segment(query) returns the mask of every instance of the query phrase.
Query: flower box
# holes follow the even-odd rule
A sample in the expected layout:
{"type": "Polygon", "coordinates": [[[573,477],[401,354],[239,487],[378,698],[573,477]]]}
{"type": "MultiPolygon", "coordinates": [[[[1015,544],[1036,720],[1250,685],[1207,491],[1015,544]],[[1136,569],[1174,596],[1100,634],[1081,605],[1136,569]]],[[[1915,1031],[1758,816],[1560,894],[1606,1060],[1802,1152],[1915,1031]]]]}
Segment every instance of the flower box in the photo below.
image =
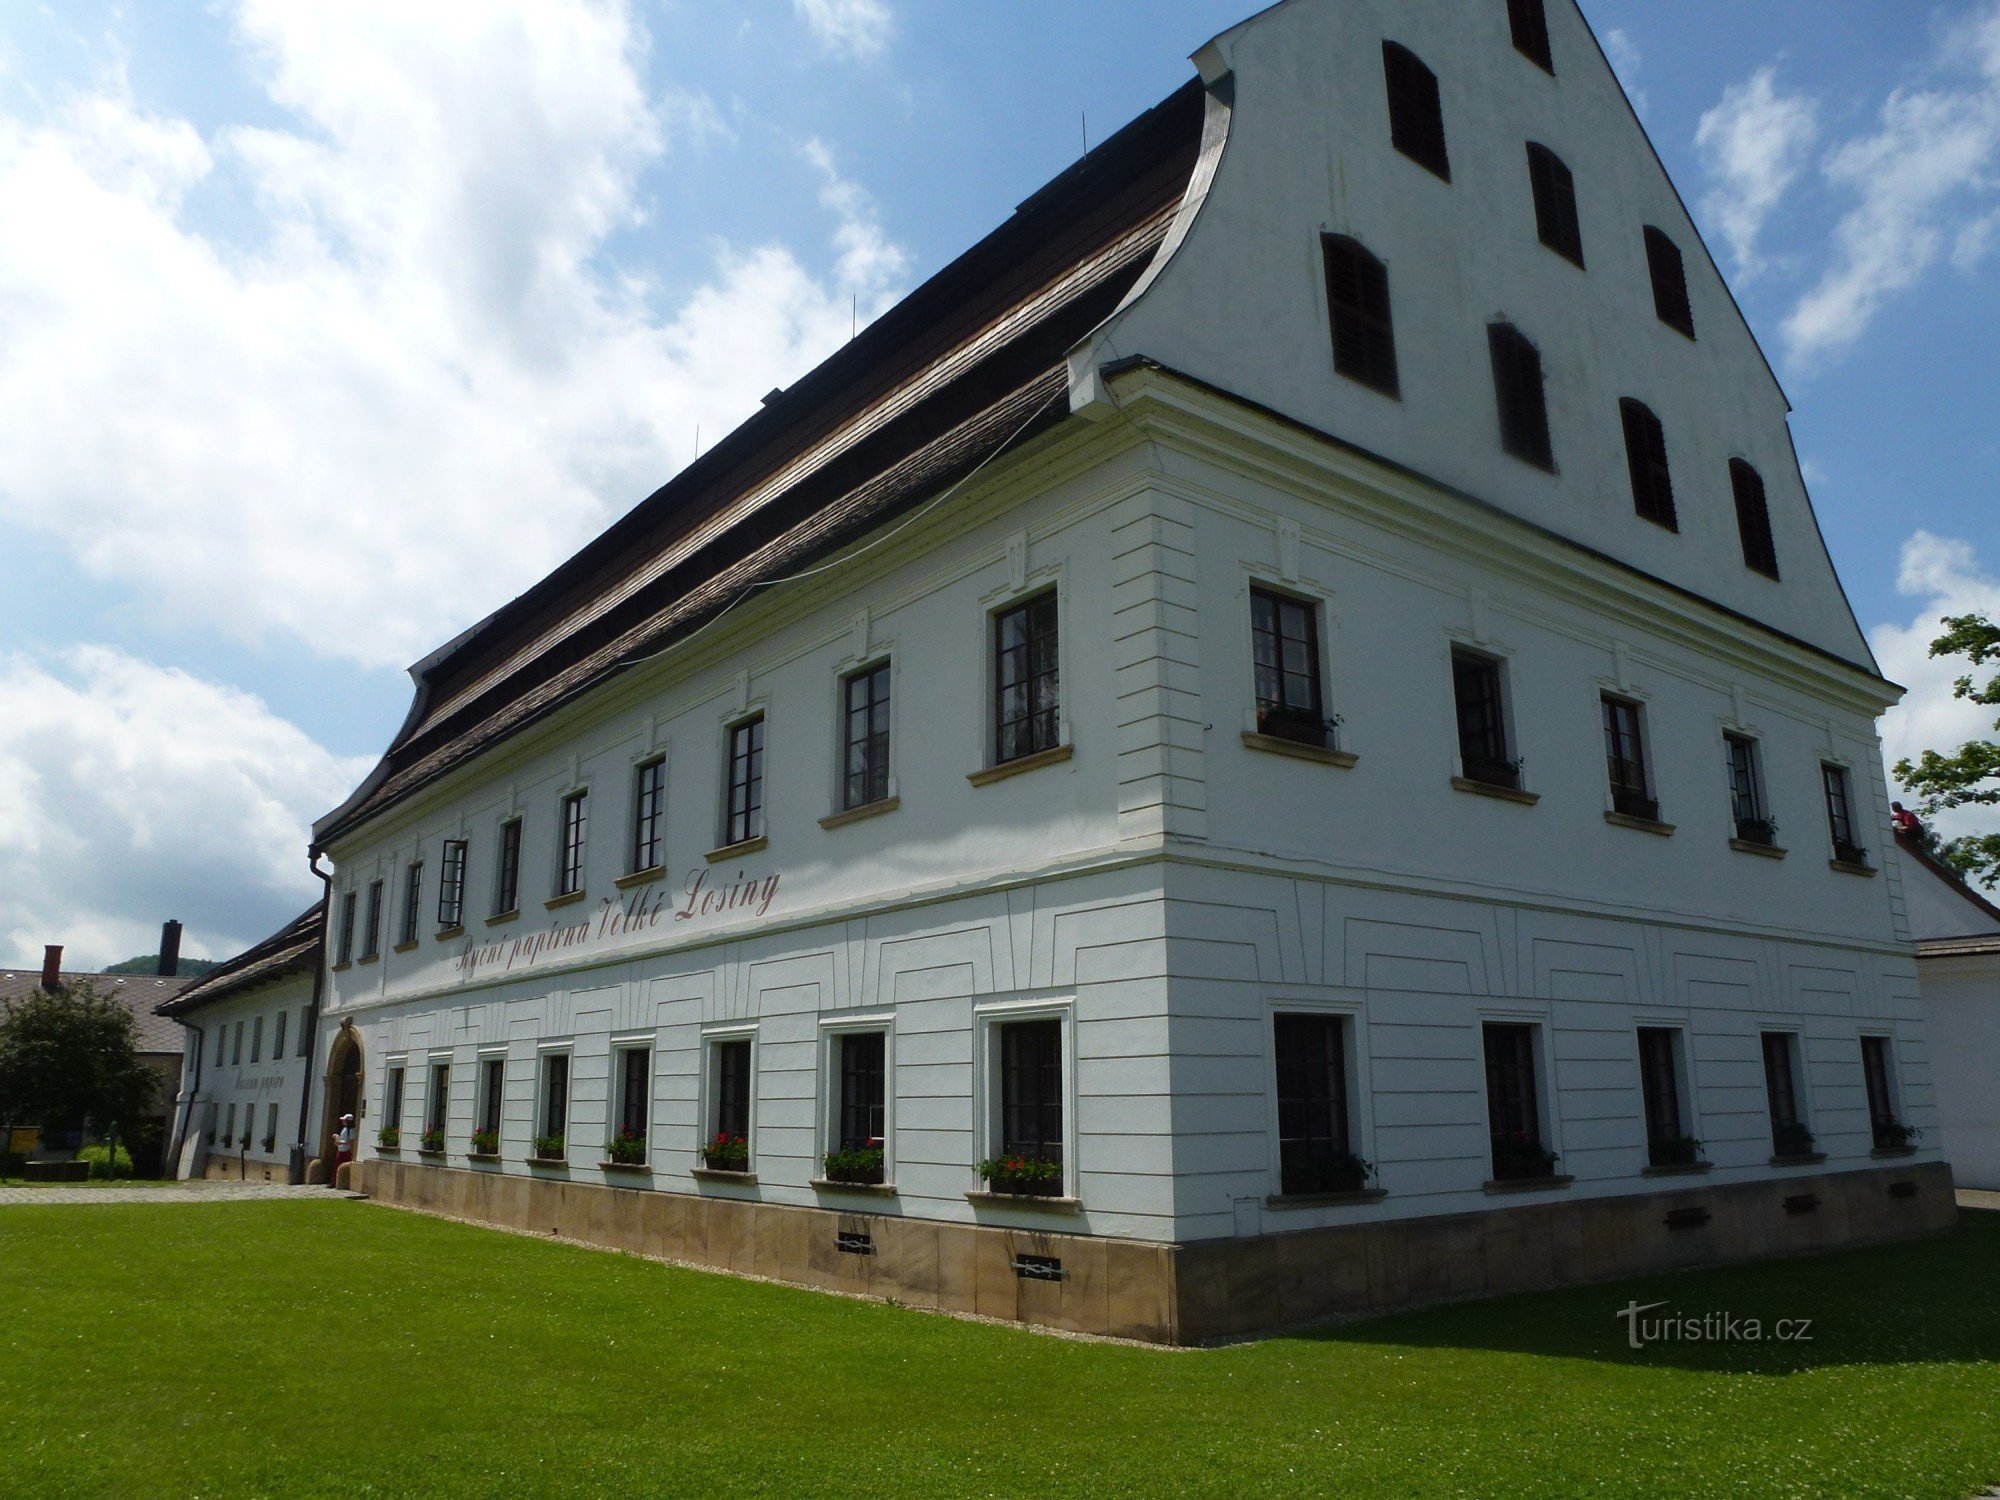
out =
{"type": "Polygon", "coordinates": [[[1282,705],[1264,705],[1258,709],[1257,732],[1266,736],[1318,748],[1333,748],[1333,731],[1340,720],[1310,710],[1282,705]]]}
{"type": "Polygon", "coordinates": [[[881,1186],[885,1179],[885,1154],[880,1145],[827,1152],[823,1160],[824,1179],[832,1183],[860,1186],[881,1186]]]}
{"type": "Polygon", "coordinates": [[[1623,816],[1647,822],[1658,822],[1660,809],[1659,800],[1634,792],[1619,790],[1613,792],[1613,810],[1623,816]]]}
{"type": "Polygon", "coordinates": [[[1060,1162],[1043,1157],[1009,1154],[1002,1157],[980,1161],[975,1169],[992,1193],[1021,1197],[1054,1198],[1062,1196],[1064,1173],[1060,1162]]]}
{"type": "Polygon", "coordinates": [[[440,1127],[424,1130],[421,1137],[420,1150],[433,1154],[442,1154],[445,1149],[445,1132],[440,1127]]]}
{"type": "Polygon", "coordinates": [[[1559,1156],[1525,1133],[1517,1133],[1510,1136],[1495,1136],[1493,1140],[1493,1158],[1494,1180],[1502,1182],[1522,1181],[1553,1178],[1559,1156]]]}
{"type": "Polygon", "coordinates": [[[1281,1155],[1281,1195],[1288,1198],[1310,1196],[1359,1194],[1365,1192],[1375,1171],[1374,1165],[1352,1152],[1288,1150],[1281,1155]]]}
{"type": "Polygon", "coordinates": [[[1890,1120],[1876,1123],[1873,1128],[1873,1143],[1877,1150],[1901,1150],[1910,1148],[1922,1135],[1922,1129],[1897,1121],[1890,1120]]]}
{"type": "Polygon", "coordinates": [[[1520,790],[1522,761],[1517,760],[1506,762],[1486,762],[1468,761],[1463,766],[1463,779],[1483,785],[1516,791],[1520,790]]]}
{"type": "Polygon", "coordinates": [[[719,1132],[699,1148],[704,1167],[711,1171],[747,1173],[751,1164],[748,1137],[719,1132]]]}
{"type": "Polygon", "coordinates": [[[647,1143],[643,1134],[629,1130],[622,1130],[605,1146],[605,1162],[610,1165],[629,1167],[643,1166],[647,1159],[647,1143]]]}
{"type": "Polygon", "coordinates": [[[481,1130],[473,1132],[470,1138],[470,1154],[474,1156],[487,1157],[497,1156],[499,1152],[499,1130],[481,1130]]]}
{"type": "Polygon", "coordinates": [[[1834,858],[1837,863],[1865,868],[1868,864],[1869,849],[1849,841],[1836,841],[1834,848],[1834,858]]]}
{"type": "Polygon", "coordinates": [[[1740,841],[1765,847],[1774,847],[1778,826],[1774,820],[1759,818],[1737,820],[1736,835],[1740,841]]]}
{"type": "Polygon", "coordinates": [[[1679,1135],[1652,1140],[1649,1144],[1649,1165],[1658,1168],[1695,1166],[1701,1163],[1702,1141],[1690,1136],[1679,1135]]]}
{"type": "Polygon", "coordinates": [[[1816,1154],[1815,1136],[1804,1124],[1793,1123],[1775,1127],[1773,1133],[1774,1155],[1781,1158],[1806,1157],[1816,1154]]]}
{"type": "Polygon", "coordinates": [[[401,1130],[397,1127],[385,1127],[378,1132],[378,1147],[383,1150],[390,1151],[400,1150],[401,1141],[401,1130]]]}

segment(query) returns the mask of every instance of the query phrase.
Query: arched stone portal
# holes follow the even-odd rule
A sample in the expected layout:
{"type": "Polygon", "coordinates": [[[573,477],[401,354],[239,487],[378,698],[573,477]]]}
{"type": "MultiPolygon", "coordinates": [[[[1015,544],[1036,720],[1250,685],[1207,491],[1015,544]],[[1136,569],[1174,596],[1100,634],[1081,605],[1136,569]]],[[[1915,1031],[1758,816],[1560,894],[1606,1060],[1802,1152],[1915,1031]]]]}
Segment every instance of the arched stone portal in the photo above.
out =
{"type": "Polygon", "coordinates": [[[318,1160],[323,1164],[324,1181],[331,1185],[334,1177],[335,1135],[342,1115],[353,1113],[357,1116],[357,1146],[361,1099],[362,1045],[351,1019],[343,1021],[330,1049],[327,1068],[324,1078],[325,1096],[318,1160]]]}

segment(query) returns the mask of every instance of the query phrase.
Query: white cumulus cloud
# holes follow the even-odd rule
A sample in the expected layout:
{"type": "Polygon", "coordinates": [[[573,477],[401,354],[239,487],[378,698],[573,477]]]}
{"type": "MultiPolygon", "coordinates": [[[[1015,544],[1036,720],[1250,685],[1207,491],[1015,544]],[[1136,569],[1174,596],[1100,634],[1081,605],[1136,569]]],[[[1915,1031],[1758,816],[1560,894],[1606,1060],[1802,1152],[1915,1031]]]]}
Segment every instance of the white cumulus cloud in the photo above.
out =
{"type": "Polygon", "coordinates": [[[854,58],[865,58],[881,52],[887,45],[893,30],[893,15],[885,0],[794,0],[794,8],[824,46],[835,53],[854,58]]]}
{"type": "Polygon", "coordinates": [[[2000,0],[1991,0],[1952,29],[1935,62],[1935,77],[1927,86],[1898,88],[1885,100],[1873,129],[1838,146],[1824,162],[1824,176],[1835,191],[1853,201],[1836,229],[1833,262],[1794,307],[1782,330],[1792,359],[1809,365],[1853,345],[1892,297],[1917,283],[1948,252],[1961,272],[1970,271],[1989,247],[1995,191],[2000,188],[2000,0]]]}
{"type": "Polygon", "coordinates": [[[1703,211],[1728,244],[1739,275],[1748,279],[1763,267],[1757,243],[1767,220],[1800,173],[1818,133],[1816,105],[1808,96],[1779,90],[1774,67],[1767,66],[1726,89],[1720,101],[1702,116],[1695,139],[1713,186],[1703,199],[1703,211]]]}
{"type": "MultiPolygon", "coordinates": [[[[1910,689],[1904,701],[1885,716],[1882,725],[1885,759],[1890,768],[1903,758],[1916,759],[1925,748],[1950,753],[1969,740],[1993,737],[1995,710],[1953,697],[1954,682],[1972,670],[1963,657],[1930,658],[1929,646],[1942,632],[1942,618],[1976,612],[2000,621],[2000,582],[1968,543],[1919,530],[1905,542],[1900,557],[1898,591],[1919,604],[1909,622],[1881,624],[1871,634],[1871,643],[1885,676],[1910,689]]],[[[1937,818],[1938,830],[1947,836],[1993,831],[1988,809],[1961,809],[1937,818]]]]}
{"type": "Polygon", "coordinates": [[[176,916],[185,923],[190,956],[226,956],[267,935],[317,897],[320,887],[304,863],[310,820],[343,797],[368,768],[368,760],[337,758],[251,695],[104,647],[76,646],[52,657],[0,656],[0,967],[36,967],[45,943],[62,943],[67,967],[94,967],[156,950],[161,920],[176,916]]]}
{"type": "Polygon", "coordinates": [[[704,283],[670,307],[642,273],[608,263],[607,242],[640,220],[641,176],[666,153],[726,133],[699,96],[651,97],[642,74],[648,39],[624,5],[605,0],[532,0],[454,7],[362,0],[327,7],[244,0],[230,14],[252,86],[268,99],[257,124],[207,129],[149,108],[118,80],[0,122],[0,520],[53,540],[90,572],[183,621],[383,667],[415,659],[530,583],[690,458],[697,424],[709,443],[849,337],[855,303],[865,319],[892,302],[906,264],[858,190],[827,194],[832,272],[816,276],[785,244],[719,245],[704,283]]]}

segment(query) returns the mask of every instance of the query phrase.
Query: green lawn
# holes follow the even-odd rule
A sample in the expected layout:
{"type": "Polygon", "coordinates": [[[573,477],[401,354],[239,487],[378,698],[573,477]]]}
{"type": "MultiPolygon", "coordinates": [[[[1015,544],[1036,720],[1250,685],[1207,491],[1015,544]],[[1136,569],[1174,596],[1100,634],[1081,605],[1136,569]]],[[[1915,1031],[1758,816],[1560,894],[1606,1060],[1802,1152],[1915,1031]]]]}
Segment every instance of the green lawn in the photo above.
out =
{"type": "Polygon", "coordinates": [[[342,1201],[0,1207],[0,1446],[8,1495],[514,1493],[1026,1494],[1159,1492],[1474,1495],[1718,1494],[1966,1497],[2000,1481],[2000,1214],[1970,1214],[1952,1236],[1918,1245],[1460,1306],[1229,1349],[1186,1353],[1084,1343],[682,1270],[342,1201]],[[1813,1342],[1627,1348],[1617,1308],[1669,1298],[1677,1312],[1814,1319],[1813,1342]]]}

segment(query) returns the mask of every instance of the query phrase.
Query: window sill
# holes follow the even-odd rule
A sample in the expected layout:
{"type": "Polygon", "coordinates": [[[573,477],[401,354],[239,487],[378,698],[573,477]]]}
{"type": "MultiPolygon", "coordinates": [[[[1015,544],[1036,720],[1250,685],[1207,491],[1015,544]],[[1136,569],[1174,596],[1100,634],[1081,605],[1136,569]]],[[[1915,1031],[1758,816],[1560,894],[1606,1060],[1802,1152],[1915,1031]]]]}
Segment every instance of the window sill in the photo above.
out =
{"type": "Polygon", "coordinates": [[[1898,1147],[1876,1147],[1871,1150],[1870,1157],[1876,1159],[1888,1159],[1909,1157],[1915,1154],[1918,1148],[1912,1145],[1907,1145],[1898,1147]]]}
{"type": "Polygon", "coordinates": [[[1352,768],[1358,761],[1358,755],[1322,746],[1317,746],[1251,731],[1244,731],[1240,738],[1245,747],[1263,752],[1296,758],[1345,769],[1352,768]]]}
{"type": "Polygon", "coordinates": [[[485,924],[490,927],[499,925],[517,920],[520,915],[519,907],[508,911],[494,914],[485,919],[485,924]]]}
{"type": "Polygon", "coordinates": [[[337,973],[345,972],[353,967],[352,961],[343,961],[333,964],[330,968],[330,972],[337,973]]]}
{"type": "Polygon", "coordinates": [[[1648,819],[1614,811],[1606,811],[1603,816],[1607,824],[1663,836],[1673,836],[1676,826],[1654,819],[1648,819]]]}
{"type": "Polygon", "coordinates": [[[1660,1177],[1698,1175],[1708,1173],[1712,1168],[1712,1163],[1701,1162],[1671,1165],[1650,1165],[1643,1168],[1641,1172],[1642,1177],[1660,1177]]]}
{"type": "Polygon", "coordinates": [[[656,865],[617,878],[614,883],[615,887],[620,890],[627,890],[658,881],[664,878],[666,871],[664,865],[656,865]]]}
{"type": "Polygon", "coordinates": [[[374,964],[380,961],[380,953],[370,953],[362,956],[357,962],[358,965],[364,966],[374,964]]]}
{"type": "Polygon", "coordinates": [[[374,1149],[378,1155],[383,1156],[401,1155],[402,1149],[400,1146],[378,1145],[374,1149]]]}
{"type": "Polygon", "coordinates": [[[566,1157],[551,1157],[529,1156],[525,1160],[530,1167],[556,1168],[566,1169],[569,1165],[566,1157]]]}
{"type": "Polygon", "coordinates": [[[1012,1207],[1059,1215],[1076,1215],[1082,1211],[1082,1200],[1072,1197],[1049,1197],[976,1190],[965,1193],[965,1199],[976,1208],[1012,1207]]]}
{"type": "Polygon", "coordinates": [[[442,1149],[434,1150],[419,1148],[416,1154],[421,1158],[436,1160],[443,1160],[447,1153],[442,1149]]]}
{"type": "Polygon", "coordinates": [[[496,1152],[491,1153],[467,1152],[467,1159],[473,1162],[496,1163],[502,1160],[500,1153],[496,1152]]]}
{"type": "Polygon", "coordinates": [[[691,1168],[691,1175],[699,1182],[745,1186],[755,1186],[758,1182],[757,1174],[753,1171],[738,1171],[704,1167],[691,1168]]]}
{"type": "Polygon", "coordinates": [[[464,935],[463,923],[440,929],[435,934],[436,941],[449,941],[454,940],[464,935]]]}
{"type": "Polygon", "coordinates": [[[825,1193],[855,1194],[879,1197],[893,1197],[898,1195],[898,1188],[894,1183],[874,1184],[862,1184],[841,1182],[823,1178],[813,1178],[808,1185],[815,1191],[825,1193]]]}
{"type": "Polygon", "coordinates": [[[1539,795],[1514,788],[1503,787],[1454,775],[1449,783],[1455,790],[1531,806],[1536,805],[1540,799],[1539,795]]]}
{"type": "Polygon", "coordinates": [[[833,830],[895,811],[900,807],[900,796],[890,796],[873,802],[832,814],[819,820],[819,826],[825,830],[833,830]]]}
{"type": "Polygon", "coordinates": [[[404,954],[416,951],[420,946],[419,940],[412,940],[399,943],[391,950],[397,954],[404,954]]]}
{"type": "Polygon", "coordinates": [[[1070,761],[1073,757],[1074,745],[1061,745],[1050,749],[1024,756],[969,774],[967,780],[975,787],[982,787],[1047,766],[1070,761]]]}
{"type": "Polygon", "coordinates": [[[599,1162],[600,1169],[610,1172],[649,1173],[653,1170],[650,1162],[619,1162],[606,1159],[599,1162]]]}
{"type": "Polygon", "coordinates": [[[553,910],[583,901],[587,894],[586,890],[580,889],[575,891],[566,893],[549,898],[544,902],[545,909],[553,910]]]}
{"type": "Polygon", "coordinates": [[[711,864],[721,863],[762,851],[768,847],[769,840],[767,835],[759,835],[758,837],[722,846],[708,852],[705,856],[706,861],[711,864]]]}
{"type": "Polygon", "coordinates": [[[1483,1191],[1490,1195],[1499,1195],[1567,1189],[1574,1181],[1573,1174],[1560,1174],[1547,1177],[1512,1179],[1489,1179],[1483,1185],[1483,1191]]]}
{"type": "Polygon", "coordinates": [[[1827,862],[1831,870],[1845,874],[1867,878],[1872,878],[1878,873],[1876,867],[1834,859],[1827,862]]]}
{"type": "Polygon", "coordinates": [[[1825,1152],[1813,1152],[1804,1154],[1782,1155],[1774,1155],[1769,1158],[1769,1165],[1784,1167],[1818,1165],[1828,1160],[1825,1152]]]}
{"type": "Polygon", "coordinates": [[[1358,1205],[1380,1201],[1388,1196],[1386,1189],[1378,1188],[1345,1192],[1271,1195],[1265,1199],[1266,1209],[1283,1210],[1358,1205]]]}
{"type": "Polygon", "coordinates": [[[1770,859],[1781,860],[1786,858],[1788,851],[1773,844],[1763,844],[1732,837],[1729,841],[1729,847],[1737,851],[1770,859]]]}

